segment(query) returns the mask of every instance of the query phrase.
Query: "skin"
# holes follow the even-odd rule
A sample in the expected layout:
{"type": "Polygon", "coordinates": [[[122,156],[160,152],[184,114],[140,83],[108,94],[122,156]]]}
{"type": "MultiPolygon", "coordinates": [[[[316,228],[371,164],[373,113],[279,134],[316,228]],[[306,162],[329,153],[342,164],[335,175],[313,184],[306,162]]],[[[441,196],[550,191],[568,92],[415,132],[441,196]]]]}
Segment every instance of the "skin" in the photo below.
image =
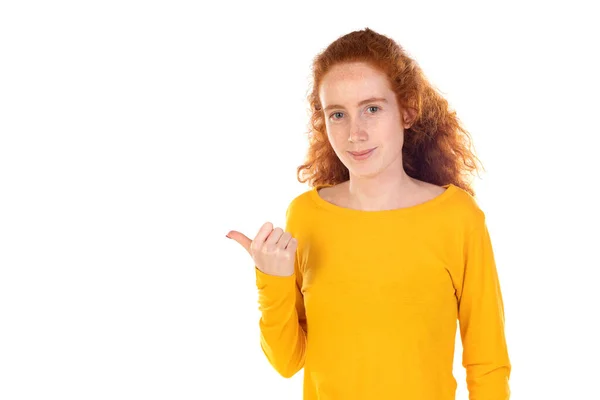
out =
{"type": "Polygon", "coordinates": [[[319,193],[322,198],[340,206],[360,210],[371,211],[393,209],[406,207],[424,202],[441,194],[445,189],[439,186],[415,179],[407,175],[403,167],[402,154],[405,130],[409,128],[416,112],[411,109],[401,109],[396,100],[395,94],[391,89],[386,75],[364,62],[337,64],[323,78],[319,92],[319,97],[323,107],[328,139],[334,151],[340,160],[349,170],[349,180],[334,186],[320,189],[319,193]],[[371,149],[376,148],[368,159],[356,160],[347,152],[371,149]],[[383,98],[385,101],[372,101],[359,105],[360,101],[371,98],[383,98]]]}
{"type": "Polygon", "coordinates": [[[290,276],[294,274],[294,269],[295,253],[297,249],[298,241],[288,232],[284,232],[283,228],[273,226],[271,222],[265,222],[253,239],[249,238],[241,232],[233,230],[229,232],[226,236],[240,244],[248,253],[252,259],[255,266],[261,271],[266,274],[277,276],[290,276]]]}

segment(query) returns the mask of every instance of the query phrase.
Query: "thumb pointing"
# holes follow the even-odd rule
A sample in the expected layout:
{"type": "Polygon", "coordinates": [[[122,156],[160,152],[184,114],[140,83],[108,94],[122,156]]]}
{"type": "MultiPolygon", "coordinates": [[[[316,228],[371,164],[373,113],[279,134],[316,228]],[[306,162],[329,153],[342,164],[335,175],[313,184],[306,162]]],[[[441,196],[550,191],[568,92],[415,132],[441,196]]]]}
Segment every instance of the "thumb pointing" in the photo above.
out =
{"type": "Polygon", "coordinates": [[[250,246],[252,242],[253,241],[240,232],[233,230],[226,235],[226,236],[231,239],[235,240],[237,242],[251,255],[250,246]]]}

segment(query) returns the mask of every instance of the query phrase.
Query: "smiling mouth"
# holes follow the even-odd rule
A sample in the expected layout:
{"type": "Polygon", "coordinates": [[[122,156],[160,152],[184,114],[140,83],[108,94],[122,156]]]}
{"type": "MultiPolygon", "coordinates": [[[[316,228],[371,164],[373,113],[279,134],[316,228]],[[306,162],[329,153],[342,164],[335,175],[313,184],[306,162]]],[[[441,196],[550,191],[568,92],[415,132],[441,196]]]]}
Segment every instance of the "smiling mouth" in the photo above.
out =
{"type": "Polygon", "coordinates": [[[376,148],[374,148],[360,152],[348,152],[353,155],[358,156],[364,155],[374,150],[376,148]]]}

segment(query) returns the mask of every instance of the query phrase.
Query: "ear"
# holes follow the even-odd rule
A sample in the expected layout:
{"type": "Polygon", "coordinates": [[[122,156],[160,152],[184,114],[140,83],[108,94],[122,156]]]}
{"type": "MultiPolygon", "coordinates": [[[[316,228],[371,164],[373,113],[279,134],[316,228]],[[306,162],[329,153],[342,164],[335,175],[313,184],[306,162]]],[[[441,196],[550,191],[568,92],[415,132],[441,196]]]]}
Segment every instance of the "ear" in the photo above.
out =
{"type": "Polygon", "coordinates": [[[412,125],[413,124],[417,114],[417,110],[413,108],[404,108],[402,109],[403,119],[403,123],[404,129],[409,129],[412,125]]]}

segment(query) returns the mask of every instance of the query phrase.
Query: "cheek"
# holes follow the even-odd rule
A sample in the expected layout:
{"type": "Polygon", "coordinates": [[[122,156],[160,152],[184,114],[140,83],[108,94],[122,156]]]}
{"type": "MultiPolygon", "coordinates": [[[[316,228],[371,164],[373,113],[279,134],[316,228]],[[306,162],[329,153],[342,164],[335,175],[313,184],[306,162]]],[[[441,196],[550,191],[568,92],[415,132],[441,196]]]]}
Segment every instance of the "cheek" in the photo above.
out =
{"type": "Polygon", "coordinates": [[[343,144],[344,141],[347,140],[347,135],[344,129],[344,128],[339,125],[329,125],[327,128],[327,135],[331,144],[332,143],[333,146],[336,146],[341,143],[343,144]]]}
{"type": "Polygon", "coordinates": [[[381,121],[379,128],[384,134],[387,140],[401,140],[403,135],[402,128],[398,121],[394,119],[389,119],[391,120],[381,121]]]}

